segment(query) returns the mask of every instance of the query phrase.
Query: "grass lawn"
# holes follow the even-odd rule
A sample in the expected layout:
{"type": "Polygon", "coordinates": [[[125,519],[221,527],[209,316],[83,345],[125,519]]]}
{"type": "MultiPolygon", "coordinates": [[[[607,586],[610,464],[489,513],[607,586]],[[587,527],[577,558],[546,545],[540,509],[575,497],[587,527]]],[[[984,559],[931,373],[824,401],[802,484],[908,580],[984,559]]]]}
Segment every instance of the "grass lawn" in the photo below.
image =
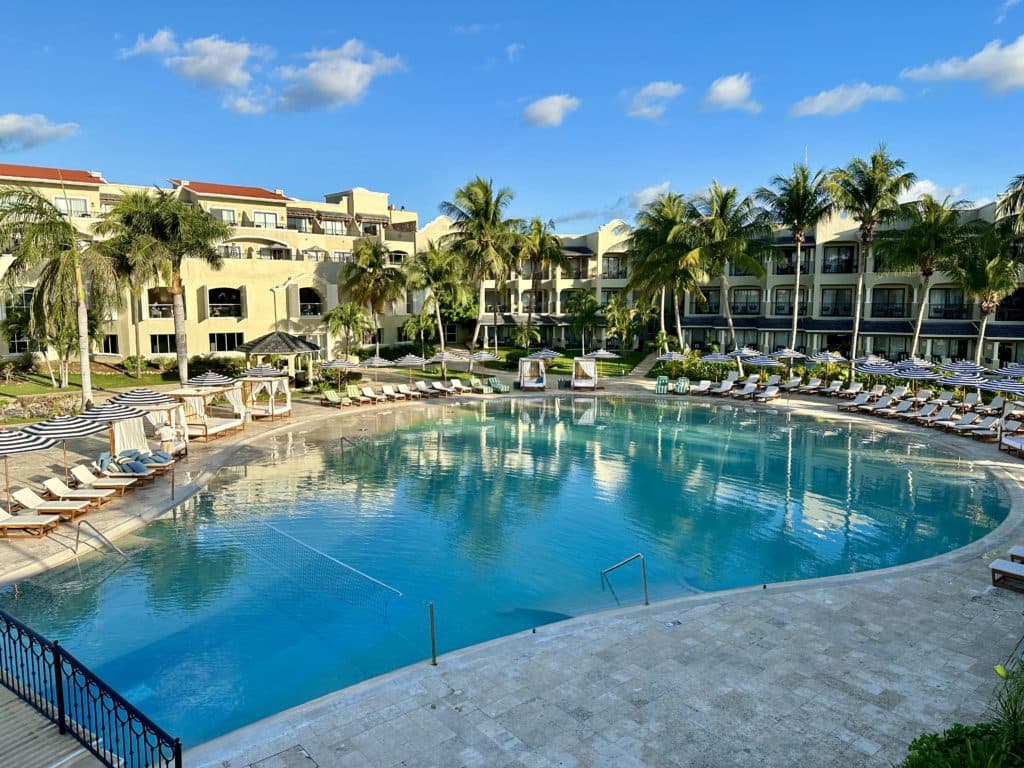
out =
{"type": "MultiPolygon", "coordinates": [[[[621,360],[598,360],[599,377],[615,377],[629,374],[636,365],[646,356],[642,350],[633,350],[622,353],[621,360]]],[[[574,356],[579,356],[580,350],[566,349],[562,356],[544,361],[547,373],[558,376],[570,376],[572,372],[572,361],[574,356]]],[[[513,351],[525,351],[517,348],[499,348],[497,353],[502,360],[486,362],[485,367],[505,370],[505,361],[509,353],[513,351]]],[[[531,348],[531,352],[535,352],[539,348],[531,348]]]]}
{"type": "MultiPolygon", "coordinates": [[[[69,379],[69,387],[65,389],[53,388],[48,375],[37,373],[31,374],[19,374],[19,380],[6,385],[0,383],[0,397],[10,398],[27,395],[50,394],[66,394],[81,391],[81,374],[70,374],[69,379]]],[[[93,389],[98,392],[134,387],[146,387],[177,382],[177,374],[172,374],[166,379],[163,374],[155,373],[144,374],[141,379],[125,374],[102,374],[94,373],[92,377],[93,389]]]]}

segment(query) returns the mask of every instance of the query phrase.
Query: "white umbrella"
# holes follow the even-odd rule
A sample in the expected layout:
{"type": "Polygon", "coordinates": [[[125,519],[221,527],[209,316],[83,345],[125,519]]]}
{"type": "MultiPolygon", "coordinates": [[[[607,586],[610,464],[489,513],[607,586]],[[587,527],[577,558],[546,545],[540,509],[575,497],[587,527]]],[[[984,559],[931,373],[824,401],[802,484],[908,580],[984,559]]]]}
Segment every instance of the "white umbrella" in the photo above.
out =
{"type": "Polygon", "coordinates": [[[15,454],[31,452],[47,449],[55,445],[56,441],[50,438],[32,434],[22,430],[0,430],[0,454],[3,458],[8,509],[9,512],[12,506],[10,491],[8,457],[15,454]]]}

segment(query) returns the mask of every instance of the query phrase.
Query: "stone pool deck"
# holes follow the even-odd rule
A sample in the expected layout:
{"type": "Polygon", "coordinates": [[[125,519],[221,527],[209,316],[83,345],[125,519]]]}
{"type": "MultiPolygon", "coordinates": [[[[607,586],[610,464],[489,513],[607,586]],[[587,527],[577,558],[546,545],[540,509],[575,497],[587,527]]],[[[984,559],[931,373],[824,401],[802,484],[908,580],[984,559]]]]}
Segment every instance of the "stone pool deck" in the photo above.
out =
{"type": "MultiPolygon", "coordinates": [[[[960,459],[986,465],[1006,484],[1014,509],[1001,527],[979,542],[941,557],[889,570],[674,599],[582,617],[444,655],[437,666],[415,665],[335,693],[189,750],[185,766],[280,768],[325,766],[599,766],[800,765],[885,766],[900,762],[913,735],[982,716],[998,681],[991,668],[1011,652],[1024,630],[1024,596],[990,588],[987,562],[1024,538],[1024,463],[985,445],[928,430],[929,441],[948,441],[960,459]]],[[[177,501],[205,484],[218,465],[245,462],[247,452],[333,412],[300,403],[292,420],[254,426],[241,435],[196,448],[178,476],[177,501]]],[[[167,481],[158,480],[153,489],[88,517],[110,536],[122,535],[172,508],[167,481]]],[[[72,557],[61,544],[0,542],[0,584],[72,557]]],[[[834,401],[796,397],[770,407],[835,417],[834,401]]],[[[650,396],[653,381],[608,382],[607,394],[650,396]]],[[[373,409],[346,409],[337,416],[341,425],[373,409]]],[[[907,428],[873,420],[881,428],[907,428]]]]}

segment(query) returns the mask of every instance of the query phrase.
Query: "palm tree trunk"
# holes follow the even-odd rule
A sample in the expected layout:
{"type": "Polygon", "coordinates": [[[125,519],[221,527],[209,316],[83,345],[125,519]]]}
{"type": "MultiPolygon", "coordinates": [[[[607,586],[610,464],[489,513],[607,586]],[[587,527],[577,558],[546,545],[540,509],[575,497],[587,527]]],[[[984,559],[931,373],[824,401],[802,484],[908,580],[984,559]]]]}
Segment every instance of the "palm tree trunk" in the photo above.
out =
{"type": "Polygon", "coordinates": [[[172,276],[170,291],[172,298],[172,313],[175,336],[176,355],[178,366],[180,383],[184,385],[188,378],[187,337],[185,327],[185,314],[183,290],[180,272],[175,272],[172,276]]]}
{"type": "Polygon", "coordinates": [[[990,313],[982,312],[978,338],[975,355],[975,364],[981,365],[981,361],[985,337],[986,328],[988,320],[989,314],[990,313]]]}
{"type": "Polygon", "coordinates": [[[375,356],[379,357],[380,340],[381,332],[377,313],[371,305],[370,309],[374,330],[375,352],[375,356]]]}
{"type": "Polygon", "coordinates": [[[922,274],[922,292],[914,334],[912,342],[911,353],[911,358],[916,358],[920,335],[927,303],[928,291],[930,276],[926,274],[922,274]]]}
{"type": "Polygon", "coordinates": [[[673,290],[673,303],[675,315],[676,330],[679,344],[680,351],[682,351],[684,347],[683,331],[681,317],[679,302],[679,297],[677,292],[673,290]]]}
{"type": "Polygon", "coordinates": [[[851,350],[850,354],[848,386],[854,379],[854,360],[857,356],[857,349],[860,323],[862,312],[864,281],[864,269],[870,253],[870,241],[862,239],[861,244],[861,251],[858,255],[858,273],[855,300],[851,350]]]}
{"type": "MultiPolygon", "coordinates": [[[[443,323],[442,320],[439,303],[435,295],[433,302],[435,306],[435,315],[439,336],[439,341],[442,358],[445,352],[445,344],[443,323]]],[[[442,377],[446,382],[446,363],[442,360],[442,377]]]]}
{"type": "Polygon", "coordinates": [[[738,343],[733,320],[729,295],[729,287],[728,278],[726,272],[728,268],[727,266],[723,268],[723,273],[720,277],[720,302],[726,322],[729,333],[734,349],[738,349],[738,343]]]}
{"type": "MultiPolygon", "coordinates": [[[[791,338],[790,349],[796,349],[796,344],[798,328],[800,287],[802,251],[802,237],[796,237],[796,252],[795,279],[793,299],[792,317],[791,338]]],[[[789,365],[792,366],[792,360],[789,365]]]]}
{"type": "Polygon", "coordinates": [[[88,314],[83,277],[80,262],[75,265],[76,294],[77,304],[77,316],[82,398],[83,408],[87,408],[92,405],[93,397],[90,362],[90,342],[88,326],[88,314]]]}
{"type": "Polygon", "coordinates": [[[134,301],[132,309],[132,313],[135,317],[134,325],[136,353],[136,376],[141,380],[142,370],[141,326],[141,290],[133,297],[134,301]]]}
{"type": "Polygon", "coordinates": [[[485,290],[482,278],[479,284],[479,295],[478,316],[471,343],[470,345],[471,349],[475,349],[477,344],[482,325],[483,317],[485,310],[485,290]]]}
{"type": "MultiPolygon", "coordinates": [[[[660,309],[659,314],[660,330],[659,339],[666,339],[665,309],[666,297],[666,289],[664,286],[661,290],[660,299],[660,309]]],[[[660,349],[661,352],[667,352],[667,347],[664,349],[660,349]]]]}

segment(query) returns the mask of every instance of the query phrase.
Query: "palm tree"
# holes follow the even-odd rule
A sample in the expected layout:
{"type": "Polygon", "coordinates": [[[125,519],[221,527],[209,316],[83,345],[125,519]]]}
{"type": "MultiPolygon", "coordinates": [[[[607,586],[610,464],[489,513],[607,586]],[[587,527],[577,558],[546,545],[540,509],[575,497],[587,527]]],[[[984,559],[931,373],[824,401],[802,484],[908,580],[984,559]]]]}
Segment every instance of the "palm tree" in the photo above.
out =
{"type": "Polygon", "coordinates": [[[1006,223],[985,226],[977,237],[973,239],[971,248],[944,268],[967,298],[978,300],[981,317],[974,363],[981,364],[986,328],[990,315],[995,312],[1001,300],[1016,291],[1024,277],[1024,263],[1019,260],[1012,227],[1006,223]]]}
{"type": "Polygon", "coordinates": [[[626,300],[621,295],[617,294],[610,298],[604,309],[604,315],[609,335],[619,338],[623,351],[630,347],[630,340],[637,312],[635,308],[629,306],[626,300]]]}
{"type": "Polygon", "coordinates": [[[581,343],[581,354],[585,354],[585,335],[587,331],[596,331],[600,321],[601,309],[599,302],[591,292],[584,290],[575,291],[566,304],[565,309],[570,318],[570,326],[580,335],[581,343]]]}
{"type": "MultiPolygon", "coordinates": [[[[516,254],[519,264],[531,263],[531,284],[530,299],[527,315],[527,328],[533,328],[532,319],[541,283],[541,275],[546,270],[568,268],[569,261],[563,250],[561,240],[553,233],[554,221],[543,222],[540,218],[534,218],[522,229],[516,248],[516,254]]],[[[535,336],[531,333],[524,337],[528,340],[522,346],[528,349],[530,340],[535,336]]],[[[535,335],[539,342],[539,332],[535,335]]]]}
{"type": "Polygon", "coordinates": [[[366,305],[371,315],[375,337],[375,355],[379,357],[380,345],[380,315],[385,311],[386,305],[402,297],[405,290],[405,274],[400,270],[389,265],[389,250],[378,240],[363,239],[357,246],[353,255],[353,260],[342,265],[339,276],[340,289],[344,292],[355,302],[366,305]]]}
{"type": "Polygon", "coordinates": [[[465,267],[461,258],[452,250],[438,246],[433,241],[428,241],[426,250],[418,252],[406,265],[408,289],[415,290],[425,290],[424,311],[431,307],[435,321],[442,354],[445,349],[445,332],[442,314],[443,307],[456,307],[472,301],[472,293],[465,276],[465,267]]]}
{"type": "MultiPolygon", "coordinates": [[[[505,219],[505,210],[515,196],[509,188],[503,187],[495,192],[491,178],[486,180],[478,176],[454,192],[454,200],[441,202],[440,212],[452,219],[452,232],[444,237],[441,244],[454,250],[464,261],[470,276],[479,286],[479,312],[471,346],[476,346],[482,324],[485,307],[484,279],[494,280],[496,290],[500,290],[502,282],[510,271],[520,223],[516,219],[505,219]]],[[[497,333],[497,308],[494,312],[495,337],[497,333]]]]}
{"type": "Polygon", "coordinates": [[[119,280],[130,292],[132,303],[131,311],[134,320],[136,377],[142,378],[143,354],[141,343],[142,293],[145,286],[151,283],[170,282],[170,260],[164,243],[159,239],[161,216],[155,208],[159,203],[159,196],[141,190],[125,191],[121,198],[101,219],[94,227],[95,234],[108,238],[96,244],[113,262],[119,280]]]}
{"type": "Polygon", "coordinates": [[[916,175],[905,171],[905,161],[890,157],[883,143],[866,159],[852,158],[845,168],[837,168],[829,173],[828,186],[838,208],[846,211],[858,222],[860,242],[850,361],[850,381],[853,379],[863,301],[864,274],[877,227],[882,224],[898,220],[901,211],[899,197],[909,189],[916,179],[916,175]]]}
{"type": "Polygon", "coordinates": [[[435,319],[429,312],[422,312],[409,316],[403,326],[403,332],[407,338],[419,338],[421,345],[421,356],[425,357],[425,340],[434,338],[438,331],[435,319]]]}
{"type": "Polygon", "coordinates": [[[701,296],[698,285],[702,274],[698,258],[693,252],[695,231],[691,217],[692,210],[681,195],[674,193],[664,193],[640,210],[626,254],[631,269],[627,287],[641,301],[659,300],[659,347],[667,350],[667,334],[665,320],[665,305],[668,290],[673,290],[677,332],[681,348],[683,341],[678,298],[687,290],[701,296]]]}
{"type": "Polygon", "coordinates": [[[540,340],[541,336],[538,328],[528,321],[527,324],[516,324],[511,331],[510,338],[513,344],[528,350],[531,342],[540,340]]]}
{"type": "Polygon", "coordinates": [[[689,255],[697,258],[703,272],[711,279],[717,278],[720,284],[721,304],[733,346],[738,347],[729,298],[728,274],[731,264],[757,276],[763,275],[762,257],[772,255],[772,248],[768,241],[772,234],[771,223],[765,211],[757,206],[754,198],[749,196],[741,199],[735,187],[722,187],[714,180],[707,192],[692,199],[689,204],[690,212],[689,217],[694,221],[696,246],[689,255]]]}
{"type": "Polygon", "coordinates": [[[802,248],[806,241],[807,231],[816,227],[821,220],[831,215],[834,209],[834,203],[828,189],[825,173],[821,170],[816,171],[812,176],[806,164],[794,164],[792,176],[774,176],[771,182],[772,188],[762,187],[754,194],[774,222],[790,230],[796,247],[791,336],[789,348],[796,349],[802,258],[802,248]]]}
{"type": "Polygon", "coordinates": [[[19,290],[26,281],[34,279],[45,269],[65,277],[71,276],[71,295],[63,297],[74,307],[77,330],[77,343],[81,369],[82,402],[85,407],[92,403],[93,397],[90,363],[90,345],[86,253],[86,249],[82,244],[82,235],[56,206],[36,191],[10,188],[0,190],[0,243],[11,244],[10,250],[13,260],[4,278],[8,291],[19,290]]]}
{"type": "Polygon", "coordinates": [[[1003,197],[999,202],[997,208],[997,217],[1001,219],[1010,219],[1015,233],[1024,235],[1024,173],[1015,177],[1009,184],[1003,197]]]}
{"type": "Polygon", "coordinates": [[[922,280],[921,298],[910,355],[916,358],[922,324],[928,300],[929,282],[935,271],[944,271],[970,248],[973,235],[978,231],[977,222],[964,223],[961,213],[971,205],[966,201],[951,202],[949,196],[940,201],[926,194],[920,200],[906,203],[902,206],[902,218],[909,224],[905,229],[884,231],[878,234],[875,243],[875,259],[884,258],[889,271],[901,272],[915,269],[920,272],[922,280]]]}
{"type": "Polygon", "coordinates": [[[348,302],[337,305],[323,315],[323,320],[331,336],[343,336],[343,356],[348,359],[352,339],[357,337],[361,339],[364,332],[373,327],[370,317],[367,312],[366,308],[358,304],[348,302]]]}

